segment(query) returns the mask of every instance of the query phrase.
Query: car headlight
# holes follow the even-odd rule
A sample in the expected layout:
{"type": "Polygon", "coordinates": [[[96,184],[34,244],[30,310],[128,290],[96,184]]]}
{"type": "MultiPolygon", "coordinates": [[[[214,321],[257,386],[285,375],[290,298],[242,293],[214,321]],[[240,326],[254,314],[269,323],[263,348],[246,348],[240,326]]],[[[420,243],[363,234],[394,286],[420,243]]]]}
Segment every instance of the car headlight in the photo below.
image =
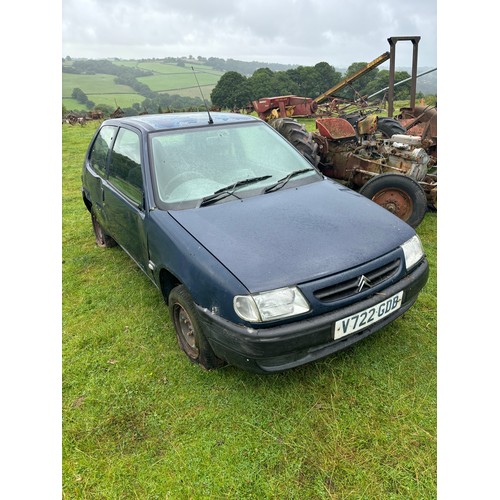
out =
{"type": "Polygon", "coordinates": [[[233,303],[235,311],[241,319],[251,322],[261,322],[294,316],[310,311],[310,306],[302,294],[297,287],[287,287],[270,291],[249,295],[239,295],[234,297],[233,303]]]}
{"type": "Polygon", "coordinates": [[[414,235],[411,239],[407,240],[401,247],[404,253],[406,268],[408,270],[416,264],[422,259],[424,255],[424,251],[420,240],[418,235],[414,235]]]}

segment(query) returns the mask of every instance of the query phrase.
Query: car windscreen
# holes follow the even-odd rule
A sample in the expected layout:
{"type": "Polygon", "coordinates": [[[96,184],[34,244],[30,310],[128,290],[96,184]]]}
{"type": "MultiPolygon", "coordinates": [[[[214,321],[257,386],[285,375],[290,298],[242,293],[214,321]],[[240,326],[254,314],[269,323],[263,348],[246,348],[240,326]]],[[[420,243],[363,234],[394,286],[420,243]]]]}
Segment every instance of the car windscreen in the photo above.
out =
{"type": "Polygon", "coordinates": [[[154,133],[150,139],[150,153],[155,194],[159,208],[168,209],[178,209],[198,207],[213,203],[252,196],[278,189],[316,181],[323,178],[302,155],[281,136],[265,123],[256,122],[251,124],[213,125],[204,127],[154,133]]]}

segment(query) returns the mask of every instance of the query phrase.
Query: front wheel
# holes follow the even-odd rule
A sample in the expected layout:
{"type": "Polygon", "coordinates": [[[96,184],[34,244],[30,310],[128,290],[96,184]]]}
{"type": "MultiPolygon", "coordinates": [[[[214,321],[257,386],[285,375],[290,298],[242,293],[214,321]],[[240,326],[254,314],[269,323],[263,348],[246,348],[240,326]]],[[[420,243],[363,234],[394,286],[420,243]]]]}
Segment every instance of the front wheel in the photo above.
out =
{"type": "Polygon", "coordinates": [[[372,178],[361,187],[359,193],[385,208],[415,228],[421,223],[427,210],[427,198],[424,190],[413,178],[399,174],[388,173],[376,176],[372,178]]]}
{"type": "Polygon", "coordinates": [[[179,285],[170,292],[168,303],[170,314],[174,327],[179,345],[191,362],[198,364],[206,370],[216,369],[222,366],[226,363],[217,357],[210,346],[203,332],[194,303],[188,291],[183,285],[179,285]]]}

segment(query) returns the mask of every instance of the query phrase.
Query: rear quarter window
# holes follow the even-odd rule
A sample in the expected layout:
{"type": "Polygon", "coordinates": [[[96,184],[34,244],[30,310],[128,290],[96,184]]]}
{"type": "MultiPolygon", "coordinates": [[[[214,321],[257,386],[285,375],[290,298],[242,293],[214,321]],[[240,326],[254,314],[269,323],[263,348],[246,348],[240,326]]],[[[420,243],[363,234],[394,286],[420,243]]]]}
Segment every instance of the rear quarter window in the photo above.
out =
{"type": "Polygon", "coordinates": [[[103,177],[106,177],[106,167],[109,153],[110,153],[112,143],[117,131],[117,127],[111,126],[103,126],[100,130],[92,146],[89,159],[90,165],[93,170],[103,177]]]}
{"type": "Polygon", "coordinates": [[[109,167],[109,181],[125,195],[138,204],[142,203],[143,187],[141,164],[140,138],[136,133],[122,127],[118,133],[111,155],[109,167]]]}

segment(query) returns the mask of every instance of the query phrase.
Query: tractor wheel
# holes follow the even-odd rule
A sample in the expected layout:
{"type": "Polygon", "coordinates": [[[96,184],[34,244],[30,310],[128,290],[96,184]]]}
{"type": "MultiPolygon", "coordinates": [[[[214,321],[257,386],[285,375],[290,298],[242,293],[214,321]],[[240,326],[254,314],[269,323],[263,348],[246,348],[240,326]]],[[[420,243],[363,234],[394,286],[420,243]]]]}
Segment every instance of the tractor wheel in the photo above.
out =
{"type": "Polygon", "coordinates": [[[319,146],[312,140],[312,133],[308,132],[303,125],[290,118],[278,118],[268,123],[294,146],[313,166],[317,166],[320,158],[317,152],[319,146]]]}
{"type": "Polygon", "coordinates": [[[377,124],[377,131],[381,133],[384,138],[391,138],[395,134],[402,134],[406,135],[406,130],[398,120],[391,118],[379,118],[377,124]]]}
{"type": "Polygon", "coordinates": [[[374,177],[362,186],[359,193],[368,198],[389,211],[415,228],[421,223],[425,215],[427,208],[427,198],[424,190],[413,178],[400,174],[386,173],[374,177]]]}

